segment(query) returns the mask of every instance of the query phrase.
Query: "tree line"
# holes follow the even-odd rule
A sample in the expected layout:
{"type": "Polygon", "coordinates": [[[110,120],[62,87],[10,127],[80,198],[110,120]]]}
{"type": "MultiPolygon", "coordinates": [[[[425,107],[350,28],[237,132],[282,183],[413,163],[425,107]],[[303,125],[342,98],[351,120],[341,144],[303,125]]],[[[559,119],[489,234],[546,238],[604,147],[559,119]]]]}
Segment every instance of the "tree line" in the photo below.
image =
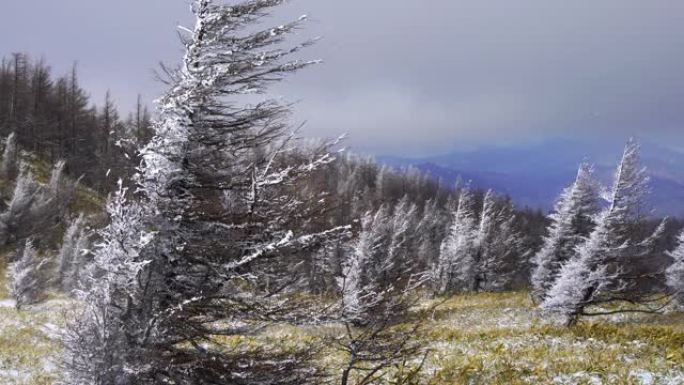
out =
{"type": "Polygon", "coordinates": [[[77,66],[68,75],[55,77],[51,73],[51,68],[42,60],[33,60],[26,54],[16,53],[0,60],[0,132],[5,138],[13,132],[20,147],[53,163],[62,160],[66,162],[66,173],[77,178],[83,175],[83,182],[103,193],[114,188],[118,179],[131,175],[139,160],[135,158],[134,148],[151,138],[151,116],[140,97],[133,113],[124,121],[120,116],[109,92],[105,96],[101,107],[97,107],[79,84],[77,66]]]}

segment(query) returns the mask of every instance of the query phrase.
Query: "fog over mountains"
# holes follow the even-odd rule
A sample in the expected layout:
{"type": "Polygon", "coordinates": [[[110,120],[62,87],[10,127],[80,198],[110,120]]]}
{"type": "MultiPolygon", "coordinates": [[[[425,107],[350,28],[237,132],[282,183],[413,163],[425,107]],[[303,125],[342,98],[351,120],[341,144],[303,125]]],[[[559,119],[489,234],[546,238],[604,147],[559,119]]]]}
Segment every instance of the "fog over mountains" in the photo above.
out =
{"type": "MultiPolygon", "coordinates": [[[[601,140],[592,141],[566,140],[555,139],[535,144],[513,147],[481,147],[476,150],[451,152],[450,154],[421,158],[379,157],[379,161],[393,167],[415,166],[447,184],[453,184],[460,177],[465,181],[470,181],[473,187],[486,189],[491,188],[509,195],[519,207],[540,208],[545,211],[551,209],[556,198],[563,188],[573,181],[579,163],[584,162],[594,164],[599,178],[606,185],[610,183],[624,143],[620,141],[609,142],[601,140]]],[[[649,202],[655,216],[674,215],[684,217],[684,170],[681,166],[684,162],[684,153],[651,143],[642,142],[642,156],[651,176],[652,193],[649,202]]]]}

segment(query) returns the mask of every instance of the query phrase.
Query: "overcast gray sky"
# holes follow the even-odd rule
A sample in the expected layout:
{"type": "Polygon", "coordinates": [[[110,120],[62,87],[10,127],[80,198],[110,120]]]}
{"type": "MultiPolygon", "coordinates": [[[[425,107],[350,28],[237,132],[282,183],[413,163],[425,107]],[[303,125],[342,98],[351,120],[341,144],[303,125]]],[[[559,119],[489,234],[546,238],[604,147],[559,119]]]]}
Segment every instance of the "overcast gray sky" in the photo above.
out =
{"type": "MultiPolygon", "coordinates": [[[[356,150],[378,154],[417,155],[485,144],[513,144],[569,135],[581,138],[615,135],[622,141],[628,134],[684,149],[684,1],[674,0],[294,0],[280,11],[276,20],[306,13],[312,18],[303,36],[322,35],[325,39],[309,52],[311,57],[324,59],[326,63],[289,79],[275,91],[290,101],[298,101],[295,118],[307,122],[306,134],[327,138],[347,131],[350,143],[356,150]]],[[[83,85],[98,102],[110,88],[123,110],[130,109],[138,92],[150,101],[162,90],[151,75],[158,62],[176,63],[182,53],[174,26],[190,24],[187,0],[7,0],[0,2],[0,54],[22,51],[45,57],[58,73],[67,71],[73,61],[78,61],[83,85]]]]}

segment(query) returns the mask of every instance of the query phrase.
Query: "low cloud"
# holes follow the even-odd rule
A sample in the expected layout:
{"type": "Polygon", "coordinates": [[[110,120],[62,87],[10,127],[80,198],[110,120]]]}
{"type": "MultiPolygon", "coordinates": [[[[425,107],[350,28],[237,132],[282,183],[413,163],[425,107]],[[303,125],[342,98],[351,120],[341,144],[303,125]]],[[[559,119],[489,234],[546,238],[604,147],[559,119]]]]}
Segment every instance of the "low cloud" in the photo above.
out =
{"type": "MultiPolygon", "coordinates": [[[[684,2],[677,0],[619,0],[552,2],[542,0],[494,1],[464,0],[347,0],[300,0],[289,2],[270,20],[275,23],[306,13],[312,16],[308,28],[293,38],[300,39],[322,34],[324,40],[304,54],[325,60],[325,64],[290,78],[276,89],[277,94],[298,102],[295,119],[308,122],[305,133],[323,138],[348,131],[350,145],[362,152],[403,155],[445,152],[456,147],[536,141],[557,136],[595,137],[640,135],[673,147],[684,141],[684,49],[684,2]]],[[[44,57],[60,72],[68,70],[74,59],[80,62],[82,83],[98,101],[109,87],[124,110],[132,107],[138,92],[151,101],[164,88],[152,78],[152,70],[161,60],[172,64],[180,58],[181,48],[174,33],[176,24],[190,24],[187,0],[62,0],[55,2],[24,0],[0,5],[0,44],[7,52],[24,51],[44,57]]]]}

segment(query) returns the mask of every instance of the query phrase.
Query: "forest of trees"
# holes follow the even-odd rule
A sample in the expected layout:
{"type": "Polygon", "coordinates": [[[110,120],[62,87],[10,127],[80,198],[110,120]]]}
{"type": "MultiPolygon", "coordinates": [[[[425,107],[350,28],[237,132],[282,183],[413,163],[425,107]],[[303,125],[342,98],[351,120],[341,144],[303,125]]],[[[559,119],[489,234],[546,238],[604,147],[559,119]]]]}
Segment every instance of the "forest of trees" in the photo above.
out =
{"type": "MultiPolygon", "coordinates": [[[[283,0],[255,0],[229,6],[207,0],[194,0],[192,8],[197,24],[182,37],[185,53],[180,68],[166,71],[169,89],[161,98],[154,119],[139,100],[135,113],[122,121],[108,94],[101,109],[94,106],[78,84],[76,68],[69,76],[52,79],[48,65],[16,53],[0,65],[0,132],[6,138],[0,171],[0,244],[8,253],[10,291],[19,309],[42,300],[49,289],[62,291],[82,304],[62,335],[64,384],[372,384],[392,367],[418,361],[426,351],[413,337],[422,326],[420,318],[410,316],[423,298],[445,297],[456,293],[529,289],[541,312],[560,315],[569,326],[585,316],[601,314],[593,305],[631,303],[629,311],[658,312],[665,298],[684,305],[684,233],[677,238],[678,221],[650,219],[645,202],[649,180],[641,164],[637,141],[628,141],[612,186],[603,192],[590,165],[580,165],[575,181],[564,190],[549,218],[539,212],[518,209],[506,196],[473,188],[467,181],[448,187],[414,169],[394,170],[370,159],[340,151],[338,140],[303,140],[292,133],[288,106],[268,97],[257,103],[245,95],[267,95],[271,84],[318,62],[295,59],[313,40],[286,45],[305,18],[277,27],[259,29],[261,20],[283,0]],[[328,338],[346,358],[345,366],[329,372],[318,367],[315,344],[285,348],[236,345],[219,346],[218,339],[252,336],[268,326],[325,324],[342,325],[345,332],[328,338]],[[84,210],[77,202],[83,191],[109,198],[102,211],[84,210]],[[40,173],[47,163],[53,171],[40,173]]],[[[419,364],[395,382],[407,385],[419,364]]]]}
{"type": "Polygon", "coordinates": [[[20,147],[52,163],[61,160],[66,161],[68,173],[75,177],[83,176],[83,182],[103,193],[114,189],[117,179],[131,175],[139,160],[135,158],[135,148],[151,138],[151,116],[140,97],[133,113],[126,120],[122,120],[110,94],[102,95],[102,105],[98,107],[79,84],[76,64],[69,75],[54,78],[49,67],[43,60],[33,60],[26,54],[16,53],[0,61],[0,134],[5,137],[14,133],[20,147]]]}

